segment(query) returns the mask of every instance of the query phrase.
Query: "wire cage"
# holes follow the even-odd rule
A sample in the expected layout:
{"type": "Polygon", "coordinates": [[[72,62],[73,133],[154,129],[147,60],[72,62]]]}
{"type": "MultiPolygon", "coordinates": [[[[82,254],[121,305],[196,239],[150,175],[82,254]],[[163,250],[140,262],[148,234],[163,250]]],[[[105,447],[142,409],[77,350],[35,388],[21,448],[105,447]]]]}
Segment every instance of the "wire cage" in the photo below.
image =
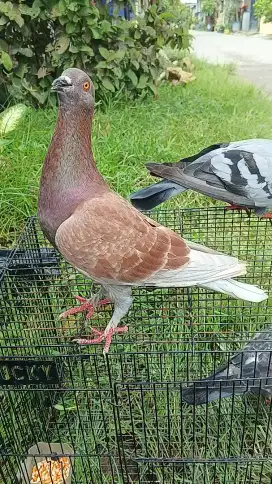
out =
{"type": "MultiPolygon", "coordinates": [[[[81,315],[71,316],[66,320],[59,320],[59,313],[75,304],[74,295],[88,296],[92,290],[92,284],[65,262],[44,238],[35,218],[30,218],[16,248],[7,258],[0,280],[1,301],[0,328],[0,416],[0,483],[13,484],[21,481],[25,461],[32,446],[42,442],[60,444],[62,454],[71,457],[65,446],[73,449],[71,482],[75,484],[104,483],[179,483],[187,484],[272,483],[272,458],[271,405],[260,395],[234,396],[198,406],[187,405],[182,398],[182,390],[194,381],[206,377],[263,328],[272,321],[272,299],[256,304],[241,301],[199,288],[181,289],[134,289],[134,305],[124,323],[129,324],[129,332],[114,338],[108,356],[103,356],[101,345],[77,346],[72,341],[77,335],[90,335],[90,325],[104,328],[111,314],[111,306],[98,309],[90,323],[81,315]]],[[[267,289],[271,286],[272,232],[270,222],[245,214],[226,212],[223,207],[153,212],[151,216],[191,240],[248,261],[247,281],[267,289]]],[[[40,455],[53,456],[53,451],[43,453],[40,448],[40,455]]]]}

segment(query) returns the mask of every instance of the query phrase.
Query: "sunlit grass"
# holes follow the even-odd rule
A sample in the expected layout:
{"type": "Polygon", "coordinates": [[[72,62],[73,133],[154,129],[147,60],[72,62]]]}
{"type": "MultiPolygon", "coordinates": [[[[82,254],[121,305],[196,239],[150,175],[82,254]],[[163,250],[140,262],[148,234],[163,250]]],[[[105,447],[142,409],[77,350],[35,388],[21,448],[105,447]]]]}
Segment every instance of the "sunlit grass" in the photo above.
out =
{"type": "MultiPolygon", "coordinates": [[[[266,98],[252,86],[242,83],[233,74],[233,69],[228,67],[215,67],[198,62],[196,72],[197,80],[185,87],[165,85],[161,87],[157,102],[152,99],[142,102],[111,105],[96,112],[93,131],[93,141],[95,156],[99,168],[112,187],[126,197],[136,189],[148,184],[149,176],[144,166],[147,161],[174,161],[193,153],[214,142],[254,138],[272,138],[272,102],[266,98]]],[[[26,217],[36,212],[37,194],[42,165],[56,120],[56,111],[31,110],[27,119],[10,137],[10,141],[0,156],[1,175],[0,186],[0,208],[1,212],[0,241],[4,245],[10,244],[22,227],[26,217]]],[[[173,200],[164,206],[205,206],[214,202],[192,192],[188,192],[178,199],[173,200]]]]}

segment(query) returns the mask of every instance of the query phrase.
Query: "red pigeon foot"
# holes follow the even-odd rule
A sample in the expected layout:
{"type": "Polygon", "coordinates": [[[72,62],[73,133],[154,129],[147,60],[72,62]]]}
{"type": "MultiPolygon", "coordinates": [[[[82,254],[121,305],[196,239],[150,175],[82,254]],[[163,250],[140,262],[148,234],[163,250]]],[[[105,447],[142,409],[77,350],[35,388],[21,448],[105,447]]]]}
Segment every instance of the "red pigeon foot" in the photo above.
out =
{"type": "Polygon", "coordinates": [[[268,213],[267,213],[261,216],[263,217],[260,218],[265,219],[272,219],[272,212],[268,213]]]}
{"type": "Polygon", "coordinates": [[[245,211],[249,217],[250,215],[250,211],[247,207],[243,207],[238,205],[234,205],[233,204],[229,205],[223,208],[227,211],[232,210],[245,211]]]}
{"type": "Polygon", "coordinates": [[[122,326],[124,327],[111,328],[105,336],[105,331],[101,331],[95,328],[92,328],[92,330],[97,336],[96,338],[92,339],[74,339],[73,342],[75,342],[81,345],[87,345],[101,343],[105,338],[105,343],[103,352],[104,354],[108,353],[112,340],[113,335],[116,333],[124,333],[128,331],[128,326],[122,326]]]}
{"type": "Polygon", "coordinates": [[[75,299],[82,303],[80,306],[78,306],[71,308],[60,314],[59,319],[63,319],[69,316],[69,315],[73,315],[78,313],[87,312],[86,318],[89,319],[93,316],[96,307],[102,306],[110,303],[111,302],[109,299],[105,299],[101,300],[95,305],[92,304],[92,299],[87,300],[89,299],[79,296],[75,296],[75,299]]]}
{"type": "Polygon", "coordinates": [[[270,405],[271,403],[271,398],[267,398],[265,401],[266,405],[270,405]]]}

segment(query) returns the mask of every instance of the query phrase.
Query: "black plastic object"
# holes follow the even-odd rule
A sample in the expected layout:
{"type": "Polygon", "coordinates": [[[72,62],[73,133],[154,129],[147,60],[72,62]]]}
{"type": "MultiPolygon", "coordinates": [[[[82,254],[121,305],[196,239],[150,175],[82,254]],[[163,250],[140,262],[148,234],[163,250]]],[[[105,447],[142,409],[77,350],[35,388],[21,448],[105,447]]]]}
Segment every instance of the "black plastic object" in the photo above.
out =
{"type": "Polygon", "coordinates": [[[57,268],[59,256],[53,248],[42,247],[37,249],[21,250],[16,251],[13,256],[11,265],[7,264],[13,253],[13,250],[7,249],[0,249],[0,275],[7,265],[9,271],[22,277],[29,277],[43,274],[44,275],[50,275],[55,276],[60,274],[59,268],[57,268]]]}

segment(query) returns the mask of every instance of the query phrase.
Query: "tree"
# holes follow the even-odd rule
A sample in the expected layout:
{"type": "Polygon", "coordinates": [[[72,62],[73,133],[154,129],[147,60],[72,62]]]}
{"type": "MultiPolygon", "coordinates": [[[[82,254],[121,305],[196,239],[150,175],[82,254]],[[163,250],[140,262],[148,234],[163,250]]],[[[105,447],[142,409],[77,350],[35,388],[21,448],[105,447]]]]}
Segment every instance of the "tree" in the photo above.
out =
{"type": "Polygon", "coordinates": [[[256,2],[254,6],[254,12],[257,18],[258,17],[259,18],[264,17],[264,21],[267,22],[272,22],[272,4],[271,0],[256,0],[256,2]]]}
{"type": "Polygon", "coordinates": [[[213,16],[215,12],[216,8],[216,0],[203,0],[202,6],[202,10],[206,15],[213,16]]]}

